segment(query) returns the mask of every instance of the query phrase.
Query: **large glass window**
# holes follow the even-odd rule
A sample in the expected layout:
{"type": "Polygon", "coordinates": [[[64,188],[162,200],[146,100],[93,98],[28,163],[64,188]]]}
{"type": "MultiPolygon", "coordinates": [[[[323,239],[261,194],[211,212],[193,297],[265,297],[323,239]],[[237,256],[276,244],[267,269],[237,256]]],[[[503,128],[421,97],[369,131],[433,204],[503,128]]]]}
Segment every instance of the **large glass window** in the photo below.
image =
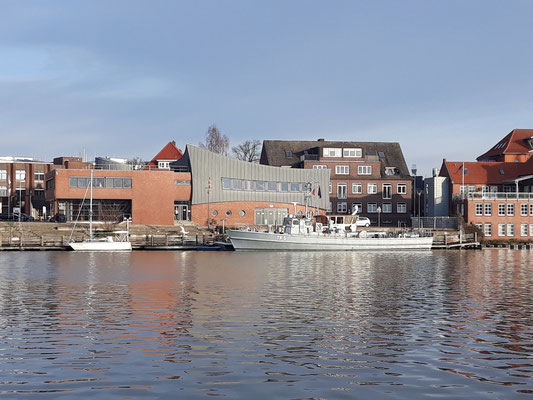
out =
{"type": "Polygon", "coordinates": [[[372,166],[363,165],[359,165],[361,166],[358,166],[358,175],[371,175],[372,173],[372,166]]]}
{"type": "Polygon", "coordinates": [[[359,158],[362,157],[362,149],[360,148],[344,148],[343,151],[343,157],[351,158],[355,157],[359,158]]]}
{"type": "Polygon", "coordinates": [[[323,157],[341,157],[342,155],[341,148],[323,148],[323,157]]]}
{"type": "Polygon", "coordinates": [[[336,165],[335,168],[335,173],[338,174],[348,175],[349,173],[349,166],[347,165],[336,165]]]}
{"type": "Polygon", "coordinates": [[[385,199],[391,199],[392,197],[392,185],[390,184],[382,184],[382,198],[385,199]]]}
{"type": "Polygon", "coordinates": [[[367,186],[367,194],[376,194],[377,192],[377,184],[375,183],[368,183],[367,186]]]}
{"type": "Polygon", "coordinates": [[[397,184],[397,193],[400,194],[407,194],[407,184],[397,184]]]}
{"type": "Polygon", "coordinates": [[[347,184],[345,183],[338,183],[337,186],[337,197],[340,199],[346,199],[347,197],[347,184]]]}

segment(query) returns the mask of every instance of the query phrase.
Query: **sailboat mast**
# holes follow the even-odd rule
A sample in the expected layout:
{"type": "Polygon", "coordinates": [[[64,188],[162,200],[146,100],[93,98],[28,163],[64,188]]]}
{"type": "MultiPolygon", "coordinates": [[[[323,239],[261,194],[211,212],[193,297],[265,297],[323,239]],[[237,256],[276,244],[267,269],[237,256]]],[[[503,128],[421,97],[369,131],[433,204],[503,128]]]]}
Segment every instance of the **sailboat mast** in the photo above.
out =
{"type": "Polygon", "coordinates": [[[91,168],[90,179],[90,201],[89,220],[89,236],[91,240],[93,236],[92,222],[93,210],[93,171],[91,168]]]}

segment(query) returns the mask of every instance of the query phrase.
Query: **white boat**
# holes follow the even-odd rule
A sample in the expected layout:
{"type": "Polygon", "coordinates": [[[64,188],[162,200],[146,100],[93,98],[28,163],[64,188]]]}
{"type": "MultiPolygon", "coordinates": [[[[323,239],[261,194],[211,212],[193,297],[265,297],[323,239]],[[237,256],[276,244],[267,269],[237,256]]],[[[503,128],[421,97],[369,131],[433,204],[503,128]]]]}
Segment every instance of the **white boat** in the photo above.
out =
{"type": "MultiPolygon", "coordinates": [[[[93,211],[92,202],[93,196],[92,192],[93,186],[93,172],[91,169],[90,182],[90,198],[89,221],[89,239],[79,242],[73,242],[71,233],[71,240],[69,240],[69,245],[73,251],[94,251],[117,252],[132,251],[131,243],[129,240],[129,219],[126,219],[126,231],[117,231],[113,232],[113,236],[109,236],[101,238],[95,238],[93,234],[92,219],[93,211]]],[[[74,232],[75,225],[73,229],[74,232]]]]}
{"type": "Polygon", "coordinates": [[[263,232],[250,229],[232,230],[227,231],[230,240],[236,250],[317,250],[324,251],[333,250],[340,251],[363,250],[430,250],[433,242],[433,237],[412,233],[401,233],[373,232],[364,230],[358,231],[355,223],[349,224],[335,224],[330,222],[327,226],[310,218],[296,217],[290,216],[285,218],[283,226],[275,232],[263,232]]]}

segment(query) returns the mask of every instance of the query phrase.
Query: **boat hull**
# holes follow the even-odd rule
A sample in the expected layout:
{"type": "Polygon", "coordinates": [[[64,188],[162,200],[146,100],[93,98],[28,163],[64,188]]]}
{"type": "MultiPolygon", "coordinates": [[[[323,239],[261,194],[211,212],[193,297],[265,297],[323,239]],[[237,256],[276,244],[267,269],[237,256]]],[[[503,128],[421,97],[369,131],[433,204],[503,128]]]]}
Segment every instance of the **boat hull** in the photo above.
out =
{"type": "Polygon", "coordinates": [[[73,242],[69,244],[73,251],[90,251],[94,252],[98,251],[107,252],[125,252],[133,250],[130,242],[114,242],[100,241],[102,242],[95,241],[90,242],[73,242]]]}
{"type": "Polygon", "coordinates": [[[237,250],[274,250],[337,251],[372,250],[430,250],[432,245],[433,237],[347,237],[339,235],[296,235],[234,230],[228,230],[228,235],[236,251],[237,250]]]}

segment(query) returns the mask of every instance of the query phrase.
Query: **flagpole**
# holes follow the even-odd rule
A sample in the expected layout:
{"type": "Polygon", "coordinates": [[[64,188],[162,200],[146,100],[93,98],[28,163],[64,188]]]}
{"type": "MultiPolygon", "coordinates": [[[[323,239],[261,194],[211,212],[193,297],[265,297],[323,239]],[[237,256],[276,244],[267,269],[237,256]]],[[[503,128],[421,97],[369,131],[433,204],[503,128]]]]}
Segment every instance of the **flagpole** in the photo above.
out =
{"type": "Polygon", "coordinates": [[[466,190],[464,186],[465,171],[464,170],[464,162],[462,162],[462,192],[462,199],[464,199],[466,190]]]}

